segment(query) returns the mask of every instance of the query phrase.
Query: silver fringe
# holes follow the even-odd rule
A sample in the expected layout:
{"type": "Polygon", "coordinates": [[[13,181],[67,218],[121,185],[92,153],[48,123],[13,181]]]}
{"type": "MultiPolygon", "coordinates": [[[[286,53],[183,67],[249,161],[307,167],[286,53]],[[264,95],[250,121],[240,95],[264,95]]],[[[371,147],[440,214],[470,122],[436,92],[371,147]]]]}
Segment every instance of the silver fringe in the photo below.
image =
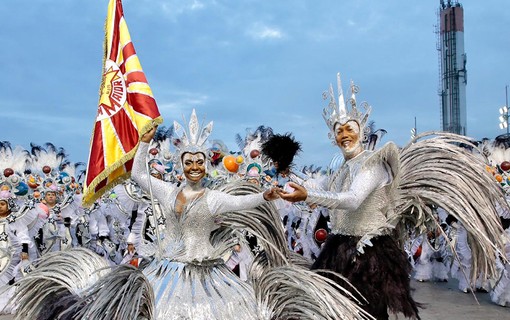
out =
{"type": "Polygon", "coordinates": [[[478,150],[471,140],[466,137],[454,134],[442,132],[427,132],[418,136],[400,151],[401,169],[399,187],[397,191],[396,204],[398,214],[396,218],[401,220],[396,227],[401,236],[409,235],[408,228],[415,229],[416,234],[421,234],[433,225],[437,224],[428,205],[434,204],[442,208],[461,222],[469,234],[468,240],[472,251],[472,272],[471,276],[473,283],[480,273],[489,278],[497,275],[496,264],[496,251],[504,252],[504,244],[500,236],[503,232],[496,207],[509,208],[502,191],[494,179],[485,169],[485,158],[478,150]]]}
{"type": "MultiPolygon", "coordinates": [[[[323,270],[308,270],[309,262],[288,249],[282,223],[273,203],[269,202],[254,209],[237,212],[232,212],[221,216],[221,225],[235,229],[244,228],[257,237],[258,241],[262,242],[265,250],[262,254],[257,255],[250,271],[250,280],[254,288],[258,306],[258,319],[373,319],[370,315],[361,309],[357,300],[344,288],[316,272],[332,272],[323,270]]],[[[235,182],[221,187],[223,192],[238,195],[261,191],[256,185],[243,182],[235,182]]],[[[342,276],[335,274],[348,282],[342,276]]]]}
{"type": "Polygon", "coordinates": [[[90,250],[77,248],[73,250],[49,253],[42,259],[34,262],[35,269],[20,280],[18,288],[10,302],[17,308],[15,320],[36,319],[55,319],[59,310],[63,310],[78,299],[84,289],[90,286],[100,278],[106,275],[110,270],[106,261],[90,250]]]}

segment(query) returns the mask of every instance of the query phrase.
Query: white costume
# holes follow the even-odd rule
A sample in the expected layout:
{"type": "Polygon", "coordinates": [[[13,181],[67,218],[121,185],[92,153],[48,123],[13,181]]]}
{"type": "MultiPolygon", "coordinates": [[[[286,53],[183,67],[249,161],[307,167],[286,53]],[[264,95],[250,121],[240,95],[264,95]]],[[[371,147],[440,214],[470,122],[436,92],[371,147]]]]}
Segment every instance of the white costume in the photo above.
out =
{"type": "MultiPolygon", "coordinates": [[[[503,264],[499,258],[498,265],[501,271],[501,275],[496,284],[490,293],[491,299],[496,304],[503,306],[510,307],[510,263],[503,264]]],[[[507,228],[505,231],[506,240],[505,255],[507,260],[510,260],[510,228],[507,228]]]]}

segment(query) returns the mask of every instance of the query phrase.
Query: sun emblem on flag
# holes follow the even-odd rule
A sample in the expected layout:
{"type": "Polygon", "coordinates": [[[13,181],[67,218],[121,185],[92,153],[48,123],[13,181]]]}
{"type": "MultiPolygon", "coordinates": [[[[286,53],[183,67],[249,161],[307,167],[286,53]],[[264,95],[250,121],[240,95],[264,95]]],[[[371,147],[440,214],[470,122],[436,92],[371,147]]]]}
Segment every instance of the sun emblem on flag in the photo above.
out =
{"type": "Polygon", "coordinates": [[[97,116],[96,121],[100,121],[104,119],[109,118],[121,110],[126,100],[126,87],[124,78],[117,64],[111,60],[106,60],[100,88],[100,96],[97,116]]]}

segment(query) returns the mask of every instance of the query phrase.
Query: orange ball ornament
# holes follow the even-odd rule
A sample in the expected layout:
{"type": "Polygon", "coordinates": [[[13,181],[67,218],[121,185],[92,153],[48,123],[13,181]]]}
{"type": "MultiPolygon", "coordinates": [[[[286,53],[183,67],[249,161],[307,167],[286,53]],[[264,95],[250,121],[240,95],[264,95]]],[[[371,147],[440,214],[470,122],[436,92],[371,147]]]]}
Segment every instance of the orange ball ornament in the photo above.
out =
{"type": "Polygon", "coordinates": [[[501,183],[503,181],[503,177],[501,175],[497,174],[496,176],[495,174],[496,181],[501,183]]]}
{"type": "Polygon", "coordinates": [[[233,173],[237,172],[239,168],[239,164],[236,162],[236,158],[232,155],[228,155],[224,157],[223,158],[223,164],[226,170],[232,173],[233,173]]]}
{"type": "Polygon", "coordinates": [[[33,189],[36,189],[39,185],[39,184],[36,180],[34,176],[29,176],[27,182],[28,186],[33,189]]]}

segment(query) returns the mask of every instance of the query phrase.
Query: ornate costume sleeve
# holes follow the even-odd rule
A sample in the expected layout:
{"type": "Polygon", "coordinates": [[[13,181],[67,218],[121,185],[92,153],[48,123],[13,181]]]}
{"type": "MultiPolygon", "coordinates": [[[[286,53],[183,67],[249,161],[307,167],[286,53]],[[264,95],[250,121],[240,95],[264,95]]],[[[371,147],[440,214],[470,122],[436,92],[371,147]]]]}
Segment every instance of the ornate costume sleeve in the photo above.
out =
{"type": "Polygon", "coordinates": [[[213,214],[219,214],[227,212],[237,211],[249,209],[254,208],[266,202],[263,196],[263,193],[249,194],[248,195],[236,196],[217,191],[212,191],[208,199],[208,205],[210,209],[213,214]]]}
{"type": "Polygon", "coordinates": [[[388,183],[391,179],[384,165],[380,164],[369,168],[365,167],[361,169],[354,179],[350,189],[344,192],[335,192],[315,190],[308,190],[308,195],[306,202],[311,204],[315,204],[326,207],[330,209],[337,209],[356,210],[362,203],[374,190],[388,183]]]}
{"type": "Polygon", "coordinates": [[[173,191],[175,187],[171,184],[158,179],[153,177],[148,174],[146,167],[146,161],[145,156],[148,152],[149,144],[141,141],[134,158],[134,162],[131,176],[134,181],[139,184],[141,188],[147,191],[149,190],[149,178],[151,183],[154,197],[158,199],[165,199],[165,197],[173,191]]]}
{"type": "Polygon", "coordinates": [[[110,231],[108,224],[108,221],[106,216],[107,214],[104,205],[100,205],[102,206],[96,211],[96,215],[98,231],[98,236],[101,237],[105,237],[109,235],[110,231]]]}
{"type": "Polygon", "coordinates": [[[28,228],[27,224],[23,220],[19,221],[18,220],[13,223],[12,224],[12,228],[16,231],[16,235],[17,239],[20,243],[25,244],[29,246],[32,246],[32,242],[29,235],[28,228]]]}
{"type": "Polygon", "coordinates": [[[136,218],[131,228],[131,230],[127,239],[127,243],[129,244],[130,243],[134,245],[137,250],[139,250],[142,242],[143,230],[143,228],[145,224],[146,214],[143,209],[145,208],[143,207],[142,206],[142,210],[137,210],[136,214],[136,218]]]}

